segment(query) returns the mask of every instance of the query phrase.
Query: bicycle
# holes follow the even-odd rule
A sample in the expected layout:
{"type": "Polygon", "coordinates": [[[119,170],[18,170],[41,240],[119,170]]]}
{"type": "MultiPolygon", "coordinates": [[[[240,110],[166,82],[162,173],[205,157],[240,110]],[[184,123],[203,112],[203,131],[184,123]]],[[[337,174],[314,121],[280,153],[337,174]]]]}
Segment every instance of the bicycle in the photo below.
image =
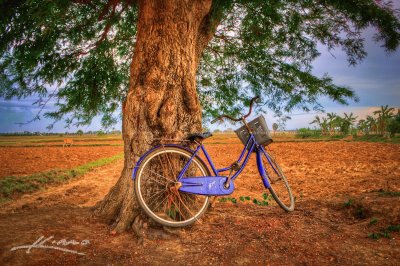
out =
{"type": "Polygon", "coordinates": [[[251,100],[248,114],[236,119],[227,115],[222,115],[214,119],[211,123],[226,119],[236,122],[241,122],[245,125],[240,129],[246,134],[239,136],[245,145],[238,159],[228,167],[217,169],[202,142],[206,138],[211,137],[212,133],[197,133],[189,135],[186,141],[197,145],[194,149],[177,144],[161,144],[147,151],[138,161],[134,168],[132,177],[135,183],[134,185],[138,202],[141,207],[146,214],[161,225],[172,227],[182,227],[192,224],[202,216],[208,208],[211,196],[222,196],[231,194],[234,190],[234,181],[240,174],[247,164],[252,152],[256,153],[257,166],[264,185],[281,208],[288,212],[294,211],[294,199],[289,185],[286,178],[278,164],[268,153],[263,146],[273,141],[269,138],[266,142],[261,144],[256,140],[260,138],[260,132],[255,132],[252,122],[247,123],[245,119],[251,115],[253,104],[260,97],[256,97],[251,100]],[[202,151],[210,167],[199,157],[200,151],[202,151]],[[221,175],[221,173],[229,171],[228,176],[221,175]]]}

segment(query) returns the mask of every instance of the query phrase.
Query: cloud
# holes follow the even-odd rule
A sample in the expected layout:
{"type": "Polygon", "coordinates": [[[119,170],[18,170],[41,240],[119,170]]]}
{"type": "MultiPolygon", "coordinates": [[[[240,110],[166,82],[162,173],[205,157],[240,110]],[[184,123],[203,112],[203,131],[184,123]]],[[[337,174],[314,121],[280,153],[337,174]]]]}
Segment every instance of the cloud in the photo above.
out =
{"type": "MultiPolygon", "coordinates": [[[[30,123],[24,124],[32,119],[37,115],[37,110],[30,108],[26,108],[24,104],[22,104],[23,107],[19,106],[7,107],[0,106],[0,132],[4,133],[29,131],[32,132],[40,131],[41,132],[48,132],[46,127],[54,121],[43,117],[39,120],[34,121],[30,123]],[[23,123],[23,125],[19,125],[18,123],[23,123]]],[[[65,122],[61,121],[57,122],[51,132],[75,132],[79,129],[86,131],[96,131],[101,129],[100,117],[96,117],[93,121],[89,126],[78,127],[72,126],[69,128],[65,128],[65,122]]]]}
{"type": "MultiPolygon", "coordinates": [[[[314,63],[313,73],[319,77],[326,73],[333,78],[333,82],[338,85],[351,87],[359,97],[360,101],[357,103],[351,103],[352,106],[366,106],[397,105],[400,101],[400,50],[389,54],[378,44],[371,40],[375,30],[369,28],[363,36],[365,39],[365,48],[369,55],[359,64],[355,66],[349,66],[346,60],[346,54],[342,51],[338,49],[332,52],[335,58],[323,46],[319,46],[320,51],[323,51],[321,55],[314,63]]],[[[321,97],[321,103],[327,107],[339,107],[339,105],[333,102],[326,97],[321,97]]]]}
{"type": "MultiPolygon", "coordinates": [[[[33,105],[33,103],[39,98],[32,97],[28,97],[24,99],[17,99],[5,100],[0,98],[0,108],[5,109],[3,108],[14,109],[20,109],[35,110],[39,110],[43,107],[37,105],[33,105]]],[[[50,100],[43,109],[46,110],[54,110],[56,101],[54,100],[50,100]]]]}

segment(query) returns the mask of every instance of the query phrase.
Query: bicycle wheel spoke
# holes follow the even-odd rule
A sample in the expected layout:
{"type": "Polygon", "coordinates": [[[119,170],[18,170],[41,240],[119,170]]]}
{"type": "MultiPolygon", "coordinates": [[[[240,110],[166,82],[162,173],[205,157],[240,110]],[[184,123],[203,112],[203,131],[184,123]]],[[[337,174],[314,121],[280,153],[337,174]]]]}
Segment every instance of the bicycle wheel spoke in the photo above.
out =
{"type": "Polygon", "coordinates": [[[165,168],[165,162],[164,164],[160,157],[162,156],[158,156],[159,161],[162,169],[163,169],[163,173],[165,172],[168,178],[168,172],[169,173],[171,178],[169,178],[167,179],[170,181],[176,181],[175,174],[172,168],[173,167],[170,167],[171,171],[168,170],[166,166],[165,168]]]}
{"type": "Polygon", "coordinates": [[[147,201],[149,201],[149,204],[147,205],[151,205],[152,202],[150,202],[150,199],[155,199],[155,197],[156,195],[158,200],[159,196],[157,195],[162,195],[162,193],[166,192],[164,191],[160,191],[157,193],[155,193],[148,198],[147,201]]]}
{"type": "MultiPolygon", "coordinates": [[[[160,177],[170,182],[172,182],[170,180],[155,172],[151,170],[148,171],[153,172],[151,173],[155,174],[160,177]]],[[[154,180],[158,183],[162,185],[168,184],[166,183],[167,182],[163,183],[160,181],[156,179],[151,179],[154,180]]]]}
{"type": "Polygon", "coordinates": [[[156,209],[163,204],[167,198],[166,196],[154,209],[154,210],[158,210],[156,209]]]}
{"type": "Polygon", "coordinates": [[[178,208],[179,214],[185,219],[186,219],[185,216],[184,216],[182,211],[180,210],[182,209],[177,206],[180,205],[176,203],[173,199],[173,196],[171,199],[174,204],[174,206],[178,208]]]}
{"type": "Polygon", "coordinates": [[[166,152],[166,156],[168,163],[170,166],[172,173],[175,173],[175,171],[169,158],[168,152],[167,154],[166,152]]]}
{"type": "Polygon", "coordinates": [[[168,177],[168,172],[170,171],[166,171],[162,160],[161,159],[161,155],[159,156],[157,156],[159,163],[160,166],[162,171],[160,172],[166,175],[167,176],[166,178],[171,181],[173,181],[169,178],[168,177]]]}
{"type": "Polygon", "coordinates": [[[158,196],[154,198],[154,200],[148,203],[150,204],[147,205],[152,206],[153,206],[153,204],[157,207],[154,207],[154,211],[158,211],[157,210],[159,204],[158,200],[162,198],[163,194],[163,193],[159,194],[158,195],[158,196]]]}
{"type": "Polygon", "coordinates": [[[190,214],[190,215],[194,216],[194,215],[190,209],[190,208],[187,207],[187,206],[181,198],[179,194],[179,191],[178,193],[178,198],[179,200],[182,204],[188,211],[190,214]]]}
{"type": "Polygon", "coordinates": [[[184,193],[183,194],[182,192],[181,197],[184,202],[184,198],[185,200],[188,205],[192,205],[193,204],[197,206],[196,199],[197,198],[192,195],[184,193]]]}

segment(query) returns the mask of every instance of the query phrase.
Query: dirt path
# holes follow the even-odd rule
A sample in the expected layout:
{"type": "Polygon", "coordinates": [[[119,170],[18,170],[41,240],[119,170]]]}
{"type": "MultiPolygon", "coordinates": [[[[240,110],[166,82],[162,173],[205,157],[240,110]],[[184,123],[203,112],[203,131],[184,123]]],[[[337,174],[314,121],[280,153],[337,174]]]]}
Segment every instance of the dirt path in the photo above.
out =
{"type": "MultiPolygon", "coordinates": [[[[295,213],[286,214],[274,204],[263,207],[248,203],[217,203],[214,208],[207,212],[203,219],[192,227],[178,230],[173,234],[155,230],[140,244],[132,232],[116,235],[111,235],[107,226],[91,216],[90,207],[103,197],[116,181],[122,166],[122,162],[99,168],[78,179],[63,185],[22,197],[16,201],[2,206],[0,212],[0,265],[86,265],[169,264],[278,265],[397,265],[400,260],[400,232],[391,232],[389,238],[371,239],[367,237],[369,233],[378,232],[390,225],[400,225],[400,197],[387,194],[387,190],[400,191],[400,146],[381,144],[336,142],[338,143],[303,143],[299,144],[281,143],[271,147],[281,156],[280,160],[290,175],[290,181],[297,197],[295,213]],[[74,240],[79,244],[63,246],[61,241],[59,246],[86,254],[81,255],[46,249],[19,250],[11,251],[13,247],[34,243],[40,236],[48,237],[55,236],[45,244],[57,245],[58,240],[74,240]]],[[[233,196],[237,198],[242,195],[258,196],[263,192],[258,175],[249,168],[237,182],[238,190],[233,196]]],[[[230,153],[224,158],[220,155],[219,145],[209,147],[210,153],[220,160],[217,164],[232,160],[230,153]]],[[[229,147],[234,151],[240,147],[229,147]]]]}
{"type": "Polygon", "coordinates": [[[67,183],[41,191],[23,196],[18,200],[6,203],[1,208],[0,213],[4,213],[17,212],[22,210],[35,209],[47,207],[61,206],[72,206],[87,207],[92,206],[104,196],[115,183],[118,178],[123,166],[123,160],[118,160],[117,162],[97,168],[80,178],[74,179],[67,183]]]}

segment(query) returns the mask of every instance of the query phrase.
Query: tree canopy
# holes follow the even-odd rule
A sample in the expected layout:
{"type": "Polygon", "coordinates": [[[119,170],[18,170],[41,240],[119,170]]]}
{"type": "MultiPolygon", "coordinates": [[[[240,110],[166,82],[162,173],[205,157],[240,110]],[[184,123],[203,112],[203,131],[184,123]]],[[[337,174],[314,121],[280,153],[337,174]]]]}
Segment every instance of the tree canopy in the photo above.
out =
{"type": "MultiPolygon", "coordinates": [[[[369,27],[376,28],[375,39],[388,51],[393,51],[398,47],[400,39],[400,23],[397,12],[389,2],[367,0],[252,0],[212,1],[211,21],[217,31],[201,56],[197,77],[197,87],[205,118],[220,113],[237,114],[247,102],[250,94],[261,94],[265,105],[278,113],[296,108],[307,110],[320,108],[318,97],[325,95],[337,102],[344,103],[350,99],[357,99],[353,91],[347,87],[335,85],[329,76],[317,77],[312,74],[312,63],[319,55],[318,44],[324,45],[329,49],[342,48],[346,53],[350,64],[354,65],[366,56],[362,31],[369,27]]],[[[129,68],[134,52],[138,14],[137,3],[132,0],[73,0],[38,1],[2,0],[0,6],[0,97],[8,99],[32,96],[38,99],[35,104],[43,106],[49,98],[56,100],[57,109],[43,114],[56,120],[66,119],[67,124],[81,125],[90,123],[94,116],[103,115],[103,125],[108,126],[116,121],[114,115],[126,96],[129,82],[129,68]]]]}

